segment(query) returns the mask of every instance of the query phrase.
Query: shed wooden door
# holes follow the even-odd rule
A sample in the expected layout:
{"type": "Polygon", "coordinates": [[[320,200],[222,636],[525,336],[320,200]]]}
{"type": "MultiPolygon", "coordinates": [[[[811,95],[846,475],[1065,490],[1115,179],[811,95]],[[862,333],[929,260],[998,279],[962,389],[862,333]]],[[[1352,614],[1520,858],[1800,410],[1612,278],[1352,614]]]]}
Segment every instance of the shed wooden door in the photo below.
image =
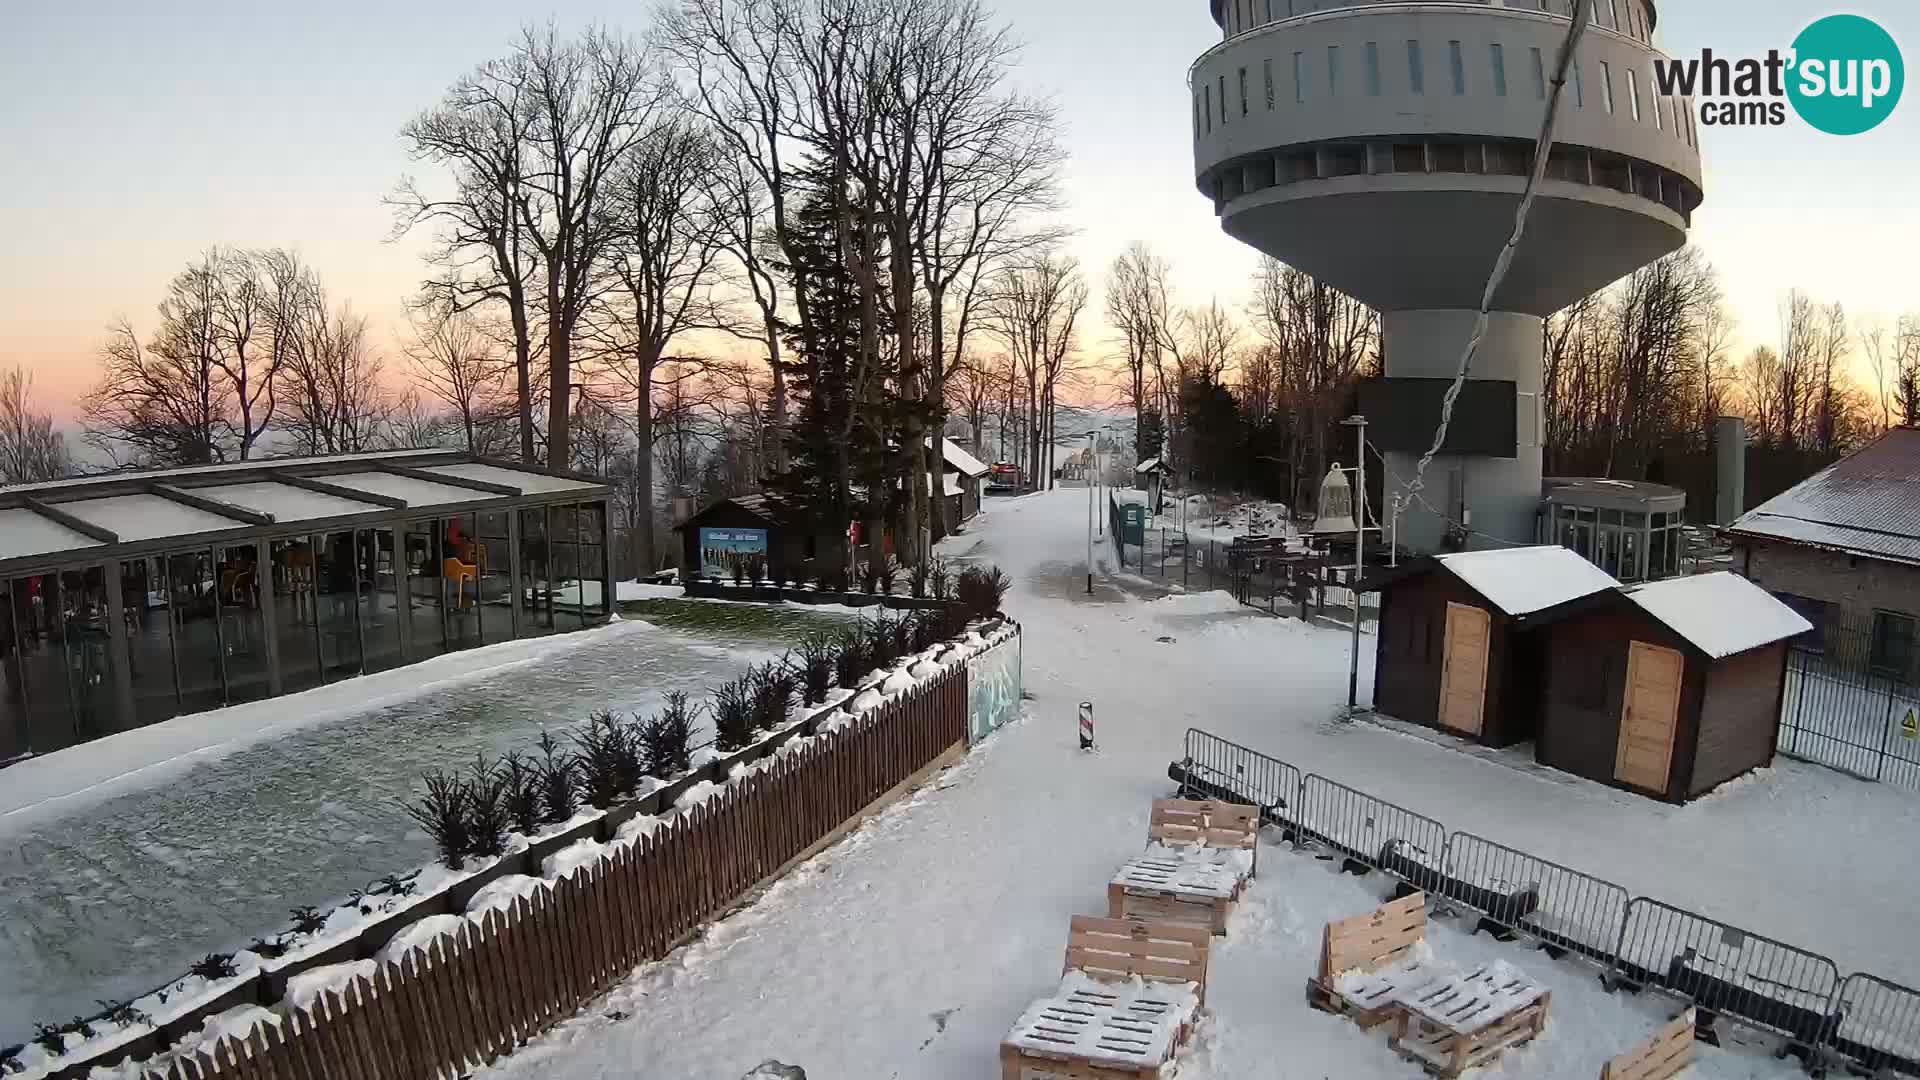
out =
{"type": "Polygon", "coordinates": [[[1443,654],[1443,666],[1438,718],[1442,727],[1477,736],[1483,731],[1490,632],[1490,614],[1482,608],[1448,602],[1443,654]]]}
{"type": "Polygon", "coordinates": [[[1615,779],[1646,790],[1664,793],[1667,789],[1677,727],[1677,717],[1684,667],[1683,655],[1674,650],[1635,641],[1630,644],[1622,718],[1616,756],[1615,779]]]}

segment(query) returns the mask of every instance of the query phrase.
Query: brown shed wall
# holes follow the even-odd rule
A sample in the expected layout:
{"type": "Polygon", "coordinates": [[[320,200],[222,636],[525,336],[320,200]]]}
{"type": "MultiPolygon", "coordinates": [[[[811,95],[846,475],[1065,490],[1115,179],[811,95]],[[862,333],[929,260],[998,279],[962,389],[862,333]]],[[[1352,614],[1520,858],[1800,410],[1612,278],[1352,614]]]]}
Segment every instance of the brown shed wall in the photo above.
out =
{"type": "Polygon", "coordinates": [[[1624,599],[1568,618],[1548,628],[1540,729],[1535,758],[1542,764],[1620,788],[1681,803],[1689,792],[1706,678],[1707,662],[1683,639],[1624,599]],[[1630,645],[1634,640],[1675,650],[1683,656],[1684,665],[1673,752],[1666,791],[1645,791],[1614,779],[1630,645]]]}
{"type": "Polygon", "coordinates": [[[1697,748],[1687,795],[1696,796],[1748,770],[1770,764],[1774,755],[1787,644],[1782,642],[1725,658],[1712,664],[1707,677],[1705,699],[1699,721],[1697,748]]]}
{"type": "Polygon", "coordinates": [[[1482,733],[1477,741],[1499,747],[1531,737],[1533,724],[1533,695],[1529,692],[1513,693],[1516,670],[1511,649],[1524,635],[1512,634],[1507,617],[1449,573],[1439,569],[1389,585],[1383,591],[1383,607],[1376,651],[1375,709],[1395,718],[1437,728],[1446,625],[1446,606],[1450,601],[1490,612],[1486,698],[1482,733]]]}

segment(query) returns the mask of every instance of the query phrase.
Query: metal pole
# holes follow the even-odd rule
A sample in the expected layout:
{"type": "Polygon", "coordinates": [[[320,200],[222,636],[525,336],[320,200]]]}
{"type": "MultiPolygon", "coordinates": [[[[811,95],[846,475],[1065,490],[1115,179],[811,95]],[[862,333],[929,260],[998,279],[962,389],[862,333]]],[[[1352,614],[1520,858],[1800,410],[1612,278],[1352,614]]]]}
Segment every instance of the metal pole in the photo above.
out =
{"type": "MultiPolygon", "coordinates": [[[[1087,537],[1087,578],[1086,591],[1089,596],[1093,591],[1093,551],[1096,515],[1095,508],[1095,489],[1093,484],[1089,482],[1089,521],[1087,537]]],[[[1089,452],[1089,468],[1092,468],[1093,452],[1091,448],[1095,438],[1093,433],[1089,432],[1090,447],[1089,452]]]]}
{"type": "Polygon", "coordinates": [[[1349,716],[1357,712],[1357,679],[1360,642],[1360,582],[1363,569],[1366,494],[1365,481],[1365,417],[1356,415],[1343,422],[1356,428],[1357,448],[1354,502],[1356,526],[1354,571],[1349,584],[1352,617],[1348,708],[1349,716]]]}
{"type": "Polygon", "coordinates": [[[1390,567],[1397,567],[1397,526],[1400,513],[1402,496],[1396,493],[1391,511],[1390,526],[1390,567]]]}

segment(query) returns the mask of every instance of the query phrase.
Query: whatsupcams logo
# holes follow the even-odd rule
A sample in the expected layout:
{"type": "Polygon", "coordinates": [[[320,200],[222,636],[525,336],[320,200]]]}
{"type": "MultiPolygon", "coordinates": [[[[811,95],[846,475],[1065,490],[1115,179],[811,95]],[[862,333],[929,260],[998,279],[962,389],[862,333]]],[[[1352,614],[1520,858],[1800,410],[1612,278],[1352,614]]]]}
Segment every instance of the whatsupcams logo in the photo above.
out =
{"type": "Polygon", "coordinates": [[[1854,135],[1873,129],[1887,118],[1899,102],[1904,84],[1904,63],[1893,36],[1874,21],[1857,15],[1841,14],[1821,18],[1801,31],[1788,51],[1769,50],[1764,58],[1727,59],[1704,49],[1698,59],[1656,59],[1655,78],[1661,95],[1695,97],[1702,126],[1776,126],[1786,124],[1788,105],[1806,123],[1827,134],[1854,135]]]}

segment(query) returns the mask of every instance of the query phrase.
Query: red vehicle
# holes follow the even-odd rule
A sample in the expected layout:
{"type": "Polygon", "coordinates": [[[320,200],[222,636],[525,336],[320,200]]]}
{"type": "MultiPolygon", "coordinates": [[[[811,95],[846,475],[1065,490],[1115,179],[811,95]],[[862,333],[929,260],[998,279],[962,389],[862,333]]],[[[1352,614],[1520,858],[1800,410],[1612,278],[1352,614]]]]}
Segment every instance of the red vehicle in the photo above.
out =
{"type": "Polygon", "coordinates": [[[988,478],[988,488],[992,490],[1021,490],[1025,485],[1023,476],[1019,467],[1013,463],[1000,462],[991,466],[988,478]]]}

